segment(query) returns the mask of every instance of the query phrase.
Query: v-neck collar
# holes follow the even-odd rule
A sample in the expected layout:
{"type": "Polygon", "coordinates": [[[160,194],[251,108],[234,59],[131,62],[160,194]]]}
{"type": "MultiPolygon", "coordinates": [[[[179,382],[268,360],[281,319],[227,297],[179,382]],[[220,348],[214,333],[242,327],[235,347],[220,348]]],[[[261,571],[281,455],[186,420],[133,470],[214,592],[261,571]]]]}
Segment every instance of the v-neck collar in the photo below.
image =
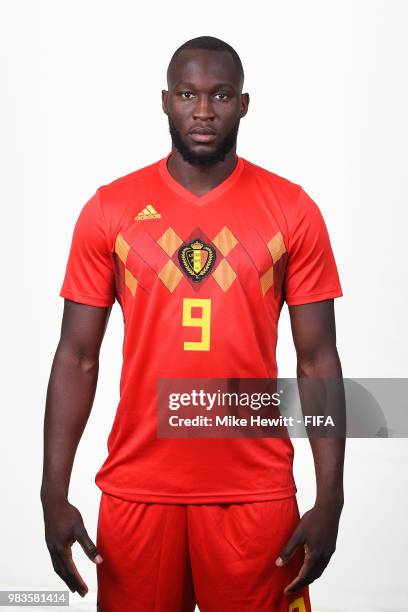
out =
{"type": "Polygon", "coordinates": [[[172,153],[170,152],[167,156],[159,161],[159,171],[161,176],[167,185],[180,196],[194,204],[200,206],[222,195],[235,184],[243,169],[244,165],[244,159],[238,156],[236,164],[233,170],[229,176],[211,190],[200,196],[195,194],[187,189],[172,176],[169,171],[167,165],[168,160],[172,153]]]}

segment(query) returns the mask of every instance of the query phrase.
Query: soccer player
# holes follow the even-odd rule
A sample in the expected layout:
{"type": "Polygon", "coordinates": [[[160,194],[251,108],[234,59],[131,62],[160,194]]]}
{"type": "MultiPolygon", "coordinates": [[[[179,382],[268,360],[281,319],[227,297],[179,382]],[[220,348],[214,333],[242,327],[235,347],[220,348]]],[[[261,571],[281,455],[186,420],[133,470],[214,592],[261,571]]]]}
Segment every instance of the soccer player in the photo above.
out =
{"type": "Polygon", "coordinates": [[[343,377],[336,347],[334,299],[343,294],[326,226],[319,208],[301,186],[236,155],[238,127],[249,108],[249,94],[243,92],[244,73],[239,56],[229,44],[207,35],[186,42],[174,53],[167,70],[168,89],[162,92],[162,107],[168,119],[172,143],[171,152],[157,162],[99,187],[84,205],[75,225],[61,296],[65,299],[61,335],[51,370],[45,414],[42,498],[46,540],[55,570],[72,591],[84,596],[88,590],[73,561],[71,547],[76,540],[96,566],[98,582],[98,609],[102,612],[192,611],[197,604],[201,612],[309,612],[308,585],[321,575],[334,551],[343,500],[343,439],[310,437],[317,482],[315,505],[300,518],[292,469],[293,447],[289,437],[160,437],[157,433],[157,384],[160,379],[219,378],[277,378],[276,349],[278,320],[284,301],[288,305],[297,357],[297,377],[343,377]],[[88,535],[79,510],[68,501],[69,482],[76,449],[90,413],[98,378],[98,356],[111,309],[116,300],[122,309],[125,329],[119,403],[108,441],[108,455],[95,478],[101,493],[96,543],[88,535]]]}

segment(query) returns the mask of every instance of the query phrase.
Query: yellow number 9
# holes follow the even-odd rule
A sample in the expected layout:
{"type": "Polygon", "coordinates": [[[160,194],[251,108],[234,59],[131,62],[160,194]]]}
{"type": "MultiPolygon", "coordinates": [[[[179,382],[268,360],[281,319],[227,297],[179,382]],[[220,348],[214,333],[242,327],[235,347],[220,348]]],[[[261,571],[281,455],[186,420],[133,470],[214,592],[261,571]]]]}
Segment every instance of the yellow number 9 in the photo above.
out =
{"type": "Polygon", "coordinates": [[[306,608],[305,604],[304,599],[303,597],[300,597],[290,603],[289,606],[289,612],[306,612],[306,608]]]}
{"type": "Polygon", "coordinates": [[[211,307],[211,300],[206,298],[199,299],[197,298],[184,298],[183,301],[182,325],[190,327],[201,327],[201,341],[184,341],[184,350],[210,351],[210,329],[211,307]],[[192,307],[199,307],[202,309],[202,313],[200,317],[192,317],[192,307]]]}

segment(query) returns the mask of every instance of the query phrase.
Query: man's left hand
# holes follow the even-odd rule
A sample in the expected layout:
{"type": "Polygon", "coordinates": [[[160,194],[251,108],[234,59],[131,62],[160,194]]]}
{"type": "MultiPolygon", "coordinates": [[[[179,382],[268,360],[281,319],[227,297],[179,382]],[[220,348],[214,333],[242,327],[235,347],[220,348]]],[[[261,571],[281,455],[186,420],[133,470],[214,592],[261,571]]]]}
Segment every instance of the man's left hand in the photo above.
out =
{"type": "Polygon", "coordinates": [[[336,542],[341,511],[342,503],[317,505],[303,515],[298,525],[276,561],[276,565],[281,566],[285,565],[294,554],[300,545],[304,545],[305,553],[304,562],[296,578],[283,590],[287,594],[296,592],[320,577],[328,564],[336,548],[336,542]]]}

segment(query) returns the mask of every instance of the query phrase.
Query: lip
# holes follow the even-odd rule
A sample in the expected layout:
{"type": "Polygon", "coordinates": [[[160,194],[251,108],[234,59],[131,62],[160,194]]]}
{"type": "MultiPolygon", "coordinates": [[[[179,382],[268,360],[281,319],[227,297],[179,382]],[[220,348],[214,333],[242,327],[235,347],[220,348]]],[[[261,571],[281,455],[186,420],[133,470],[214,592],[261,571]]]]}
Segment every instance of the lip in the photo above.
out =
{"type": "Polygon", "coordinates": [[[194,142],[201,143],[208,143],[214,141],[216,137],[216,132],[212,128],[206,127],[196,127],[191,129],[188,133],[190,137],[194,142]]]}

